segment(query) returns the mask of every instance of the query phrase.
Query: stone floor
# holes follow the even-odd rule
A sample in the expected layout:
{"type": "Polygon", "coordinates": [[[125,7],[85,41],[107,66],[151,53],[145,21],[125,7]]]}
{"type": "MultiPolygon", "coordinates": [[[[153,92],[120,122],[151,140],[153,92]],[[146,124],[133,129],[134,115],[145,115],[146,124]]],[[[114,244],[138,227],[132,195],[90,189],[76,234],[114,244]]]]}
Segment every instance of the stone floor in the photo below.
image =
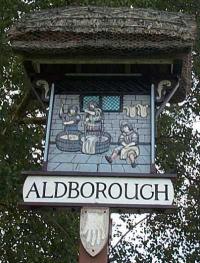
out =
{"type": "Polygon", "coordinates": [[[105,160],[105,155],[111,155],[112,151],[116,146],[111,146],[109,151],[105,153],[101,154],[91,155],[84,154],[80,152],[65,152],[61,151],[57,148],[55,144],[51,144],[49,150],[48,160],[48,164],[47,171],[66,171],[89,172],[104,172],[127,173],[150,173],[150,145],[139,145],[140,151],[140,155],[135,162],[137,163],[136,167],[132,168],[130,164],[127,164],[125,160],[116,159],[111,165],[105,160]]]}

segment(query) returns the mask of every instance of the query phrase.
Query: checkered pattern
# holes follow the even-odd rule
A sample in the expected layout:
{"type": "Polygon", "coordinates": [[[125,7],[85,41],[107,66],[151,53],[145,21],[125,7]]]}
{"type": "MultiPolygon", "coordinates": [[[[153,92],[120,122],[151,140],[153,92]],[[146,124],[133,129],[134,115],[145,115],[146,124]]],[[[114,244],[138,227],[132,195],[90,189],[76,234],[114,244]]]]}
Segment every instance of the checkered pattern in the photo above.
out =
{"type": "Polygon", "coordinates": [[[90,102],[94,102],[97,103],[100,108],[104,111],[120,111],[120,96],[84,96],[83,99],[83,110],[87,108],[90,102]]]}
{"type": "Polygon", "coordinates": [[[103,111],[119,111],[120,109],[120,96],[105,96],[103,97],[102,98],[102,107],[103,111]]]}
{"type": "Polygon", "coordinates": [[[88,108],[88,106],[90,102],[94,102],[98,104],[100,107],[99,103],[100,105],[100,97],[98,96],[84,96],[83,99],[83,110],[88,108]]]}

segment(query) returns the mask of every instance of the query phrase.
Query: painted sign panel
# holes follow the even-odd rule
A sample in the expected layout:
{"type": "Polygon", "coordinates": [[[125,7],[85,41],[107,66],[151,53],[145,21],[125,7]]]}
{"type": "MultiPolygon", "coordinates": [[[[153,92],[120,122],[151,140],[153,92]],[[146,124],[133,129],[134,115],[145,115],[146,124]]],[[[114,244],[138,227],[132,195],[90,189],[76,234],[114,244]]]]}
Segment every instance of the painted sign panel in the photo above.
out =
{"type": "Polygon", "coordinates": [[[150,173],[150,149],[151,145],[150,140],[150,95],[113,95],[98,95],[56,94],[54,99],[53,111],[50,132],[50,139],[47,164],[47,171],[57,171],[90,172],[99,173],[103,172],[118,173],[150,173]]]}
{"type": "Polygon", "coordinates": [[[112,177],[76,176],[28,176],[25,181],[23,189],[23,198],[24,202],[35,203],[49,203],[66,204],[70,203],[77,204],[95,204],[95,206],[104,204],[108,207],[113,204],[118,206],[122,205],[126,207],[133,205],[150,205],[155,206],[160,205],[164,206],[172,205],[174,197],[174,192],[173,185],[170,179],[166,178],[140,178],[122,177],[113,179],[112,177]]]}

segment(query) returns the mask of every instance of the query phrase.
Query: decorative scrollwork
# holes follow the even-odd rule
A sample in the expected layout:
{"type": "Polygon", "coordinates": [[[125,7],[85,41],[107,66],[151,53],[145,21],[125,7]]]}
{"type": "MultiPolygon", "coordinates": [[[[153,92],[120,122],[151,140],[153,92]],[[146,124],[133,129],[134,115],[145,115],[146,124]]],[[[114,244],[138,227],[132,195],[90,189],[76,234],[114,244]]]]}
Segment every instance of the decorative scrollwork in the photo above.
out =
{"type": "Polygon", "coordinates": [[[169,80],[162,80],[158,83],[157,92],[156,101],[159,102],[165,101],[164,100],[165,96],[167,92],[167,89],[171,89],[172,87],[172,82],[169,80]]]}
{"type": "Polygon", "coordinates": [[[48,102],[50,97],[50,92],[49,83],[45,80],[37,80],[36,83],[36,87],[42,88],[43,90],[41,95],[41,99],[46,102],[48,102]]]}

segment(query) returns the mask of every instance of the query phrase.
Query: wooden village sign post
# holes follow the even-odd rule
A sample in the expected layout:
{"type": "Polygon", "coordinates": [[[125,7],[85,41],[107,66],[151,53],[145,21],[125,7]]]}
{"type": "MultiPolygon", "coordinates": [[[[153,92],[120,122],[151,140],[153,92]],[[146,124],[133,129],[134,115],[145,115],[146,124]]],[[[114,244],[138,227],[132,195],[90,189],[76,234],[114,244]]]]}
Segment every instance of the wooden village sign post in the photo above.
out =
{"type": "Polygon", "coordinates": [[[42,104],[48,103],[48,112],[43,171],[33,171],[23,172],[26,177],[23,188],[23,205],[33,207],[74,207],[81,208],[80,223],[80,234],[81,244],[79,262],[107,262],[107,248],[109,232],[109,216],[112,211],[128,211],[140,213],[150,211],[167,211],[175,207],[173,181],[176,175],[157,173],[155,166],[155,134],[156,120],[168,102],[176,103],[182,101],[190,88],[191,70],[191,50],[195,35],[196,26],[193,17],[188,15],[140,9],[95,7],[70,7],[62,9],[45,10],[27,15],[14,25],[9,34],[13,50],[22,56],[25,69],[26,80],[34,94],[42,104]]]}

